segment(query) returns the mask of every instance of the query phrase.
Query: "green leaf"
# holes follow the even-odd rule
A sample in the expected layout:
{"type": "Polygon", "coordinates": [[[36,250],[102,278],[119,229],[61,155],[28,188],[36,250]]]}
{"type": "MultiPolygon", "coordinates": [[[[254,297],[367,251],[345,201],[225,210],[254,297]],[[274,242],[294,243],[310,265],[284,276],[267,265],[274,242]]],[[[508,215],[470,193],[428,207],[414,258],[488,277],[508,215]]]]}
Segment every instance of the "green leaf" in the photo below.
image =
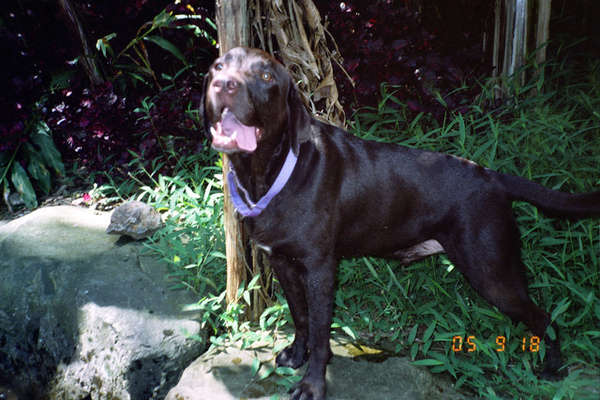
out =
{"type": "Polygon", "coordinates": [[[441,361],[433,359],[426,359],[422,360],[414,361],[412,363],[413,365],[430,366],[436,366],[445,364],[441,361]]]}
{"type": "Polygon", "coordinates": [[[35,126],[34,130],[31,134],[31,139],[34,144],[38,146],[45,163],[52,168],[53,168],[56,173],[63,175],[65,174],[65,169],[60,153],[56,147],[50,135],[51,132],[48,126],[43,122],[38,122],[35,126]]]}
{"type": "Polygon", "coordinates": [[[26,172],[23,168],[19,163],[15,162],[12,167],[11,179],[14,186],[23,199],[27,208],[31,209],[36,208],[38,204],[35,192],[28,176],[26,172]]]}
{"type": "Polygon", "coordinates": [[[275,369],[275,373],[279,375],[290,376],[291,376],[295,375],[296,371],[295,369],[288,367],[278,367],[275,369]]]}
{"type": "Polygon", "coordinates": [[[407,339],[407,344],[409,345],[413,343],[416,337],[418,328],[418,324],[415,324],[411,330],[407,339]]]}
{"type": "Polygon", "coordinates": [[[26,143],[23,147],[27,165],[27,171],[30,177],[36,180],[41,189],[47,194],[48,194],[51,188],[51,178],[50,173],[46,167],[46,164],[40,151],[36,151],[32,144],[26,143]]]}
{"type": "Polygon", "coordinates": [[[253,361],[251,368],[251,376],[255,376],[260,368],[261,363],[260,362],[258,358],[255,358],[253,361]]]}
{"type": "Polygon", "coordinates": [[[373,275],[373,277],[377,279],[378,277],[378,275],[372,264],[369,260],[368,258],[364,258],[364,261],[372,275],[373,275]]]}
{"type": "Polygon", "coordinates": [[[353,328],[349,326],[345,325],[341,327],[344,332],[349,336],[355,340],[357,340],[359,336],[357,331],[353,328]]]}
{"type": "Polygon", "coordinates": [[[274,371],[275,369],[276,368],[268,366],[270,367],[266,367],[264,372],[259,378],[259,380],[262,380],[268,378],[274,371]]]}
{"type": "Polygon", "coordinates": [[[429,340],[435,330],[436,326],[436,321],[433,321],[433,322],[425,332],[423,339],[425,342],[429,340]]]}
{"type": "Polygon", "coordinates": [[[143,39],[157,45],[170,53],[181,61],[185,64],[188,64],[184,56],[179,49],[167,40],[159,36],[148,36],[143,39]]]}
{"type": "Polygon", "coordinates": [[[259,283],[258,285],[257,283],[261,277],[261,275],[259,274],[255,275],[248,285],[248,290],[253,290],[258,289],[261,287],[259,283]]]}
{"type": "Polygon", "coordinates": [[[4,166],[0,166],[0,183],[4,183],[6,187],[7,183],[5,179],[4,179],[8,172],[9,166],[3,167],[4,166]]]}
{"type": "Polygon", "coordinates": [[[419,348],[419,344],[418,343],[414,343],[411,348],[411,359],[415,359],[418,353],[419,348]]]}
{"type": "Polygon", "coordinates": [[[4,166],[9,163],[12,159],[13,153],[6,151],[2,151],[4,152],[0,152],[0,167],[4,166]]]}
{"type": "Polygon", "coordinates": [[[175,17],[173,13],[167,12],[163,10],[154,18],[152,26],[152,30],[159,27],[169,27],[170,24],[174,21],[175,21],[175,17]]]}
{"type": "Polygon", "coordinates": [[[109,44],[108,42],[112,39],[118,35],[116,33],[112,33],[110,34],[105,36],[97,41],[96,46],[97,50],[101,51],[104,57],[108,59],[108,55],[112,57],[114,57],[114,52],[112,48],[109,44]]]}
{"type": "Polygon", "coordinates": [[[563,298],[552,312],[551,320],[554,322],[559,315],[564,313],[569,307],[571,303],[571,301],[566,298],[563,298]]]}
{"type": "Polygon", "coordinates": [[[49,172],[45,166],[38,157],[31,157],[27,170],[30,176],[35,179],[40,187],[44,193],[48,194],[51,189],[51,178],[49,172]]]}

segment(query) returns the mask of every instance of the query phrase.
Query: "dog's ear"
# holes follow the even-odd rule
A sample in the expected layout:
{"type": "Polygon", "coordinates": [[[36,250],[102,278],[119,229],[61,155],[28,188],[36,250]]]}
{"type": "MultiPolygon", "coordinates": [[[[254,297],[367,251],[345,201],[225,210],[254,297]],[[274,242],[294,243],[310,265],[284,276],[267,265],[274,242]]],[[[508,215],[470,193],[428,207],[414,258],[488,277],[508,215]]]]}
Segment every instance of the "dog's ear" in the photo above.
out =
{"type": "Polygon", "coordinates": [[[311,116],[303,103],[298,88],[290,77],[290,86],[287,98],[287,105],[289,113],[288,122],[288,132],[290,136],[292,150],[296,156],[298,156],[299,148],[301,144],[309,140],[311,136],[311,116]]]}
{"type": "Polygon", "coordinates": [[[208,90],[208,86],[210,82],[210,72],[207,72],[204,78],[199,110],[200,117],[202,120],[202,124],[205,136],[206,135],[209,139],[213,138],[210,130],[211,124],[208,118],[206,110],[206,94],[208,90]]]}

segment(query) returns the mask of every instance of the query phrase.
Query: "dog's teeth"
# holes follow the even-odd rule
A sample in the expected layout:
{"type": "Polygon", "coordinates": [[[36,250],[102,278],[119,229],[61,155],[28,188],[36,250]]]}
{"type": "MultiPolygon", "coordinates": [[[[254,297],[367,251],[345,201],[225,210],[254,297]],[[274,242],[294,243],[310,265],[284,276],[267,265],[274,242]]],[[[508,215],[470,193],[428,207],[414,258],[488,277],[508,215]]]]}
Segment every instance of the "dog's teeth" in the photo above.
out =
{"type": "Polygon", "coordinates": [[[235,140],[238,132],[236,131],[234,131],[234,132],[230,137],[231,140],[235,140]]]}
{"type": "Polygon", "coordinates": [[[211,125],[210,130],[212,135],[214,136],[218,136],[218,133],[216,129],[212,126],[211,125]]]}

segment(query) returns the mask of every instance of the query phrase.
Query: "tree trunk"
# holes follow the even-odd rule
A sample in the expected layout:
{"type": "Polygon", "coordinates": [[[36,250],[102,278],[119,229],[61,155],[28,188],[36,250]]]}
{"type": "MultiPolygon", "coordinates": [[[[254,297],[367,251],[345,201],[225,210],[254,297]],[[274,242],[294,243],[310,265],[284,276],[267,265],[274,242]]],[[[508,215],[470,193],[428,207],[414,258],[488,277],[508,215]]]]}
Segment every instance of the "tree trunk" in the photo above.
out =
{"type": "MultiPolygon", "coordinates": [[[[224,213],[224,220],[226,240],[227,274],[227,304],[238,301],[237,293],[243,281],[247,282],[250,275],[247,268],[248,262],[247,257],[248,239],[241,222],[236,219],[234,207],[229,200],[230,196],[227,180],[227,174],[229,170],[229,158],[223,153],[224,213]]],[[[224,0],[216,0],[216,6],[219,44],[221,55],[234,47],[250,45],[250,20],[247,0],[232,1],[224,0]]]]}
{"type": "Polygon", "coordinates": [[[495,19],[494,57],[495,75],[500,76],[508,77],[512,76],[517,69],[524,64],[526,57],[527,29],[527,13],[528,9],[527,4],[528,0],[496,0],[495,19]]]}

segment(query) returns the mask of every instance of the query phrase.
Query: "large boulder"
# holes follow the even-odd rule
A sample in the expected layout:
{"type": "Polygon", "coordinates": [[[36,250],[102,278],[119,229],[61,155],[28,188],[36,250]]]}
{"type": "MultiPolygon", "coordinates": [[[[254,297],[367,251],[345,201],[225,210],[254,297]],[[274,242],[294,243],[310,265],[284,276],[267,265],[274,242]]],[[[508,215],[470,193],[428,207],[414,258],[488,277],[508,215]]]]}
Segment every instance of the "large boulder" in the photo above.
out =
{"type": "Polygon", "coordinates": [[[182,305],[196,302],[198,298],[189,292],[169,290],[173,283],[166,282],[167,267],[143,252],[144,244],[105,233],[111,215],[83,208],[63,206],[44,208],[0,226],[0,387],[10,387],[24,399],[44,398],[65,400],[96,399],[162,399],[177,381],[184,368],[205,350],[203,343],[190,339],[189,335],[201,335],[198,315],[182,312],[182,305]]]}

